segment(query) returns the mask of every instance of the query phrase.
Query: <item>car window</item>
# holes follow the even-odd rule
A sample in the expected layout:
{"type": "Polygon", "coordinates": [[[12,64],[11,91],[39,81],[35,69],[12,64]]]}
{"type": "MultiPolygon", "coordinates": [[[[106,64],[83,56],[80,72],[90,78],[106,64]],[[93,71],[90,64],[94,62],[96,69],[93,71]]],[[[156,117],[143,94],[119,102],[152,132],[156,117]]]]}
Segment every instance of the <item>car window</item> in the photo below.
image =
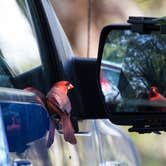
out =
{"type": "Polygon", "coordinates": [[[26,7],[26,3],[24,0],[20,1],[18,0],[14,1],[0,1],[0,21],[1,23],[0,30],[0,74],[7,78],[10,74],[13,75],[18,75],[35,67],[40,65],[41,64],[38,46],[33,28],[33,24],[27,8],[26,7]],[[3,68],[1,71],[2,65],[3,63],[3,68]]]}
{"type": "Polygon", "coordinates": [[[6,141],[7,143],[5,132],[3,123],[2,116],[1,107],[0,110],[0,132],[1,130],[0,135],[0,155],[1,153],[0,158],[0,165],[3,166],[8,166],[10,162],[9,153],[8,146],[5,145],[7,144],[6,141]]]}

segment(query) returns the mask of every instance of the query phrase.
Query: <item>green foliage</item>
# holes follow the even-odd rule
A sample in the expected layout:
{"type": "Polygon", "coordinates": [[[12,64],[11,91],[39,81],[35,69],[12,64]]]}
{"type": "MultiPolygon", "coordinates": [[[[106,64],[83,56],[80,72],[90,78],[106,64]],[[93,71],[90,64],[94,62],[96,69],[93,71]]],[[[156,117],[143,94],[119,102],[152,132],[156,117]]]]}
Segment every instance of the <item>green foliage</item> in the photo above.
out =
{"type": "Polygon", "coordinates": [[[123,41],[123,36],[124,35],[120,36],[121,34],[118,33],[123,33],[123,31],[112,31],[108,36],[108,37],[105,44],[104,49],[103,56],[104,60],[106,60],[117,63],[121,63],[124,57],[124,53],[126,52],[127,46],[122,43],[123,41]]]}

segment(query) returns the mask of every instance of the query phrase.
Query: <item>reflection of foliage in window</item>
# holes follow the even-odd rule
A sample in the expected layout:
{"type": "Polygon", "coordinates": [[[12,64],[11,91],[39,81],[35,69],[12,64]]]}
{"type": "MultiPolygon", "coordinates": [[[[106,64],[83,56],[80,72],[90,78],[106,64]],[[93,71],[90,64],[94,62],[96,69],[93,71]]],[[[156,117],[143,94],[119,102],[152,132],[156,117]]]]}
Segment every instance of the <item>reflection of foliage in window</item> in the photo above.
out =
{"type": "Polygon", "coordinates": [[[6,62],[2,52],[0,48],[0,86],[3,87],[13,87],[12,83],[10,79],[11,79],[12,75],[14,75],[14,74],[6,62]]]}
{"type": "Polygon", "coordinates": [[[2,53],[1,48],[0,50],[0,58],[4,58],[3,54],[2,53]]]}

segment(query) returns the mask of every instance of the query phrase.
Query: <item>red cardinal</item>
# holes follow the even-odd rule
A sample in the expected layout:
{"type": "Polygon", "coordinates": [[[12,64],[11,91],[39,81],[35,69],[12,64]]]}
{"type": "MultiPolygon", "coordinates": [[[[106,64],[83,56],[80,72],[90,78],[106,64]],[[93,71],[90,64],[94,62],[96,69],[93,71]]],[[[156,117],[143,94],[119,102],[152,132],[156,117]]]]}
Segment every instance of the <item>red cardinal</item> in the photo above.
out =
{"type": "MultiPolygon", "coordinates": [[[[50,113],[50,114],[54,115],[57,114],[60,116],[62,124],[62,127],[64,135],[65,140],[73,144],[76,144],[76,140],[74,135],[74,131],[71,123],[70,118],[71,105],[69,99],[67,95],[68,90],[72,89],[74,87],[67,81],[61,81],[54,84],[54,85],[49,92],[47,96],[47,102],[50,113]]],[[[39,91],[34,88],[30,87],[28,87],[24,89],[24,90],[32,92],[36,94],[36,100],[45,107],[46,99],[44,95],[39,91]]],[[[54,135],[55,125],[54,120],[50,120],[49,134],[48,141],[48,146],[49,148],[52,144],[54,140],[54,135]]]]}
{"type": "MultiPolygon", "coordinates": [[[[69,90],[73,88],[73,85],[71,84],[67,81],[60,81],[54,84],[54,85],[48,93],[47,96],[47,104],[48,108],[51,112],[49,113],[55,115],[55,114],[59,115],[62,124],[62,128],[64,136],[65,141],[66,141],[72,144],[76,144],[76,139],[74,135],[74,130],[70,119],[71,105],[70,101],[67,95],[68,91],[69,90]]],[[[48,141],[48,146],[49,148],[52,144],[54,140],[54,126],[50,126],[50,129],[48,141]]]]}
{"type": "MultiPolygon", "coordinates": [[[[159,93],[157,88],[158,87],[152,86],[149,93],[148,97],[149,101],[155,102],[159,102],[157,103],[155,104],[161,104],[166,105],[166,98],[159,93]]],[[[162,106],[157,107],[156,105],[156,109],[155,107],[152,108],[155,108],[155,110],[162,111],[166,111],[166,107],[162,106]]]]}

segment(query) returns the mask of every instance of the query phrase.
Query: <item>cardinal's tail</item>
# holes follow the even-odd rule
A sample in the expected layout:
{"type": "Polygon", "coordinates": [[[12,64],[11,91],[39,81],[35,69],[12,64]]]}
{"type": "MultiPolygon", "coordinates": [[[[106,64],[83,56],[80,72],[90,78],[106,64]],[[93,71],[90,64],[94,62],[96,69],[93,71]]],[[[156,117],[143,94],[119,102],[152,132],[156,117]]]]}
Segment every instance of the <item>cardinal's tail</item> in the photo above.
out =
{"type": "Polygon", "coordinates": [[[74,134],[74,129],[73,129],[69,114],[65,113],[63,113],[62,117],[61,115],[62,126],[63,134],[64,132],[64,137],[65,141],[66,141],[72,144],[76,144],[77,142],[77,141],[74,134]]]}
{"type": "Polygon", "coordinates": [[[55,129],[55,125],[53,121],[53,120],[50,119],[50,123],[49,126],[50,124],[49,128],[49,132],[48,136],[47,145],[48,148],[52,145],[54,141],[55,129]]]}

